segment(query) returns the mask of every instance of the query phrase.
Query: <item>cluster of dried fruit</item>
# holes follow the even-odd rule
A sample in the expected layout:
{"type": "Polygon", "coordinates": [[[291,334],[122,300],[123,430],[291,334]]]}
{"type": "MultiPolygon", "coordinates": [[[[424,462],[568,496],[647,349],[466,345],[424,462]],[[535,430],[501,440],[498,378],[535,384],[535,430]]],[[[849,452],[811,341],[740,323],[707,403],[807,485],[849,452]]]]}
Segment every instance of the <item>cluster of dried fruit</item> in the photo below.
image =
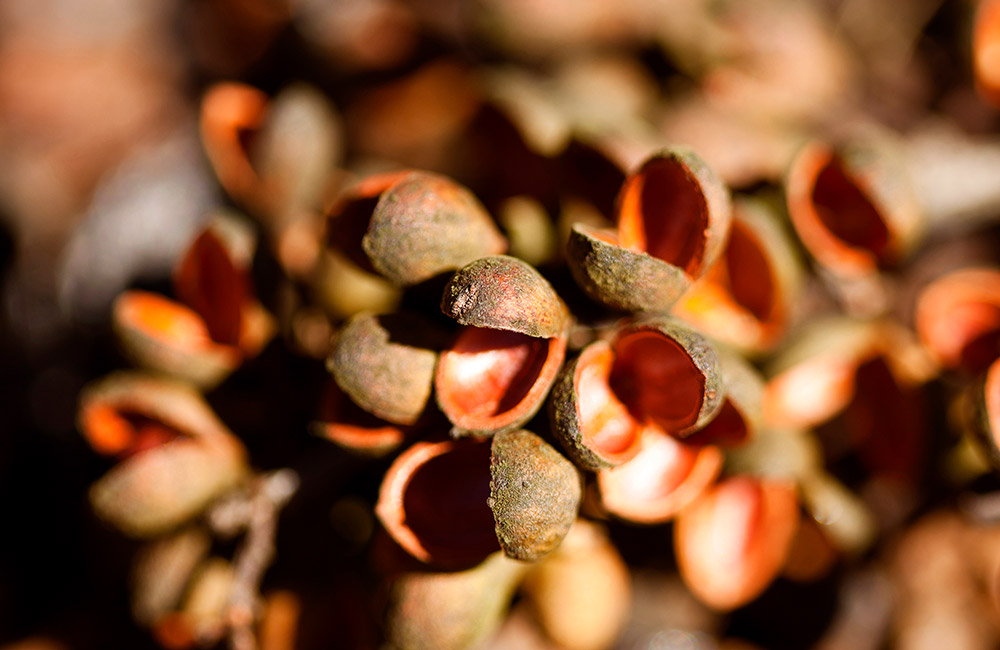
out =
{"type": "MultiPolygon", "coordinates": [[[[132,599],[135,618],[169,649],[211,645],[227,636],[236,649],[290,647],[302,596],[283,591],[261,596],[263,577],[273,558],[278,514],[303,479],[288,470],[255,471],[240,436],[221,421],[204,398],[272,346],[330,371],[310,429],[377,484],[354,519],[379,589],[356,588],[379,604],[380,636],[397,648],[472,648],[497,634],[519,589],[537,627],[557,646],[583,650],[611,647],[627,624],[635,581],[614,540],[623,531],[660,526],[672,535],[673,549],[656,550],[701,604],[723,613],[751,604],[777,580],[819,581],[875,552],[923,507],[921,481],[943,473],[935,456],[945,445],[955,485],[1000,465],[1000,271],[995,250],[976,260],[913,256],[954,217],[975,212],[972,231],[1000,213],[995,192],[972,209],[967,202],[935,204],[913,182],[913,148],[879,129],[804,138],[791,156],[786,133],[769,144],[782,152],[747,172],[744,160],[718,174],[695,150],[664,146],[659,137],[585,128],[593,117],[556,107],[544,84],[512,70],[492,70],[474,90],[467,71],[439,61],[380,89],[384,98],[352,104],[354,136],[389,159],[426,160],[431,172],[400,165],[342,163],[340,116],[322,93],[307,85],[290,86],[275,96],[241,83],[214,84],[204,95],[199,119],[203,146],[221,187],[256,223],[228,211],[213,215],[175,267],[172,300],[155,292],[129,290],[115,300],[112,322],[121,347],[138,370],[92,382],[80,398],[78,426],[93,448],[116,463],[90,490],[91,507],[103,520],[148,544],[138,556],[132,599]],[[257,295],[254,264],[269,262],[282,288],[257,295]],[[953,400],[948,422],[932,411],[931,394],[953,400]],[[424,118],[407,131],[389,127],[413,113],[424,118]],[[464,167],[480,196],[451,179],[464,167]],[[729,190],[742,173],[763,183],[729,190]],[[558,112],[556,134],[546,130],[547,111],[558,112]],[[786,174],[773,178],[774,159],[787,163],[786,174]]],[[[1000,561],[982,536],[949,519],[939,529],[977,549],[977,568],[1000,561]]],[[[975,61],[984,98],[996,97],[996,42],[975,61]]],[[[898,621],[930,599],[931,588],[906,582],[898,621]]],[[[872,625],[879,640],[889,622],[843,621],[844,639],[872,625]]],[[[900,543],[900,563],[924,542],[918,537],[900,543]]],[[[982,579],[995,592],[1000,572],[982,579]]]]}

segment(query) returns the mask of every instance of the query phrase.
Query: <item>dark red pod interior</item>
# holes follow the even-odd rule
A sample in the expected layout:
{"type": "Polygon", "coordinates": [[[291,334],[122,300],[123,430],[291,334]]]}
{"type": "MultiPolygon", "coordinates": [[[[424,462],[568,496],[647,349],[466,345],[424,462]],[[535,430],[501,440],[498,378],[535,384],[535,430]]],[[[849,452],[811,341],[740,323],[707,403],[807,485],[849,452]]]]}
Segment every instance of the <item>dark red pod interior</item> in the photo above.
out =
{"type": "Polygon", "coordinates": [[[355,404],[337,385],[335,381],[329,380],[322,400],[320,410],[320,420],[316,424],[317,431],[326,438],[346,448],[362,453],[378,454],[396,447],[403,441],[409,429],[388,422],[369,413],[355,404]]]}

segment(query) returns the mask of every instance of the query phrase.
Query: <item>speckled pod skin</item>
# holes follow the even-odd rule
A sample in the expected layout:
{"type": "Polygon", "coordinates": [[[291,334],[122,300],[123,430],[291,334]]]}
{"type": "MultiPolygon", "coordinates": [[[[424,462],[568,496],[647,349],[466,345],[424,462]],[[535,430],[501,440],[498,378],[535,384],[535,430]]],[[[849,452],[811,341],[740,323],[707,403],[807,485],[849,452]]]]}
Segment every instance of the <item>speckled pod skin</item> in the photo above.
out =
{"type": "Polygon", "coordinates": [[[515,589],[530,565],[511,560],[497,552],[475,567],[461,572],[437,573],[407,573],[397,578],[391,585],[385,620],[386,637],[392,648],[399,650],[464,650],[480,646],[500,627],[515,589]]]}
{"type": "Polygon", "coordinates": [[[623,342],[630,337],[647,333],[657,335],[681,348],[698,374],[703,387],[701,403],[692,422],[679,428],[659,423],[667,432],[676,435],[681,435],[696,431],[702,428],[716,416],[723,404],[725,393],[719,359],[713,347],[704,337],[669,316],[647,316],[623,323],[617,330],[611,345],[616,349],[616,354],[620,355],[623,342]]]}
{"type": "MultiPolygon", "coordinates": [[[[581,468],[594,471],[618,465],[632,457],[638,452],[638,444],[632,444],[622,453],[609,453],[593,442],[585,429],[580,403],[579,386],[584,369],[582,365],[588,363],[591,357],[603,354],[613,354],[607,342],[598,341],[588,346],[575,358],[565,365],[553,387],[549,403],[549,413],[553,433],[572,460],[581,468]]],[[[624,428],[632,429],[632,436],[637,443],[640,436],[640,426],[628,414],[624,405],[611,403],[605,407],[618,408],[623,411],[618,419],[624,428]]]]}
{"type": "Polygon", "coordinates": [[[581,480],[576,468],[556,450],[536,435],[525,430],[497,433],[492,442],[490,497],[489,504],[495,518],[497,536],[506,555],[518,560],[537,560],[555,549],[566,535],[576,518],[582,495],[581,480]]]}
{"type": "Polygon", "coordinates": [[[328,368],[341,388],[354,402],[373,415],[393,423],[407,425],[415,423],[425,408],[431,392],[437,355],[433,350],[395,342],[377,315],[361,314],[351,319],[340,332],[327,363],[328,368]]]}
{"type": "Polygon", "coordinates": [[[373,267],[381,274],[398,285],[407,286],[419,283],[443,272],[458,268],[478,258],[506,251],[507,242],[479,201],[465,188],[442,176],[430,173],[415,171],[404,175],[381,194],[361,243],[373,267]]]}
{"type": "Polygon", "coordinates": [[[512,331],[539,338],[552,338],[563,334],[569,317],[567,307],[549,283],[532,267],[518,258],[500,255],[476,260],[456,272],[446,286],[443,294],[441,308],[443,312],[463,325],[512,331]]]}
{"type": "Polygon", "coordinates": [[[569,236],[566,253],[568,266],[576,282],[590,298],[613,308],[625,311],[667,311],[691,286],[692,280],[683,270],[646,253],[632,250],[619,246],[615,231],[598,229],[578,222],[573,227],[569,236]]]}

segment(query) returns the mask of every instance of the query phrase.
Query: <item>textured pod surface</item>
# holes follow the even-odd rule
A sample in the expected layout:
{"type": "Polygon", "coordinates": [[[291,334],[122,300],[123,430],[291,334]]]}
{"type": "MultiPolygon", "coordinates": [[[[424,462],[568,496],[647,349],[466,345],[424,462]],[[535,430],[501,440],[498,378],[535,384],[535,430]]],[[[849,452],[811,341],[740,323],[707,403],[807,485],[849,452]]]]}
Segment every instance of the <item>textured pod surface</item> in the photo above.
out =
{"type": "Polygon", "coordinates": [[[710,344],[699,334],[671,318],[657,316],[627,322],[618,328],[612,341],[615,357],[609,384],[639,422],[653,422],[669,433],[682,434],[700,429],[715,417],[722,405],[725,394],[718,357],[710,344]]]}
{"type": "Polygon", "coordinates": [[[675,550],[681,575],[687,585],[700,600],[717,609],[728,610],[749,602],[758,596],[778,574],[786,559],[799,521],[798,503],[794,486],[789,483],[737,477],[720,483],[695,504],[681,513],[675,525],[675,550]]]}
{"type": "Polygon", "coordinates": [[[978,372],[986,369],[1000,353],[1000,270],[992,268],[975,268],[956,271],[942,276],[924,288],[918,297],[915,318],[916,329],[921,340],[939,362],[947,368],[978,372]]]}
{"type": "Polygon", "coordinates": [[[403,425],[414,424],[425,408],[431,392],[437,355],[432,349],[417,346],[420,323],[398,315],[384,316],[361,314],[351,319],[340,332],[327,365],[341,389],[360,407],[382,419],[403,425]]]}
{"type": "Polygon", "coordinates": [[[465,326],[505,330],[541,338],[553,338],[564,332],[569,316],[567,307],[546,279],[530,265],[514,257],[500,255],[478,259],[457,271],[445,287],[441,305],[442,312],[465,326]]]}
{"type": "Polygon", "coordinates": [[[610,388],[609,377],[615,355],[607,342],[598,341],[584,348],[578,357],[564,367],[553,388],[550,400],[550,418],[554,435],[577,465],[587,470],[596,470],[621,464],[638,453],[641,427],[610,388]]]}
{"type": "Polygon", "coordinates": [[[581,479],[575,467],[557,451],[536,435],[525,430],[497,433],[492,442],[490,497],[489,504],[496,522],[496,534],[505,553],[512,558],[523,560],[535,560],[549,553],[559,545],[575,520],[582,495],[581,479]]]}
{"type": "Polygon", "coordinates": [[[614,308],[626,311],[666,311],[691,287],[691,278],[681,269],[647,253],[627,249],[618,244],[617,234],[613,231],[576,223],[570,232],[566,251],[567,263],[577,284],[593,299],[614,308]]]}
{"type": "Polygon", "coordinates": [[[704,444],[739,445],[752,438],[763,422],[762,402],[765,382],[759,372],[739,355],[729,352],[719,352],[721,378],[727,395],[717,415],[702,429],[686,438],[691,443],[704,444]]]}
{"type": "Polygon", "coordinates": [[[873,140],[865,142],[852,142],[836,149],[826,143],[814,142],[803,148],[791,165],[785,184],[789,213],[796,231],[805,246],[819,263],[836,274],[847,277],[862,276],[899,263],[916,243],[922,231],[922,218],[902,167],[888,143],[873,140]]]}
{"type": "Polygon", "coordinates": [[[700,157],[687,149],[675,149],[665,151],[646,160],[639,169],[628,176],[618,197],[617,218],[620,245],[633,250],[645,252],[680,269],[693,279],[700,278],[721,254],[731,224],[731,207],[728,189],[700,157]]]}
{"type": "Polygon", "coordinates": [[[484,441],[450,440],[439,442],[417,442],[396,458],[383,478],[375,511],[382,524],[397,543],[412,556],[426,563],[443,568],[467,567],[479,562],[498,549],[494,520],[488,502],[490,495],[490,444],[484,441]]]}
{"type": "Polygon", "coordinates": [[[721,450],[714,446],[698,446],[686,443],[651,427],[642,433],[638,455],[620,466],[598,472],[598,483],[602,504],[607,511],[620,518],[639,523],[649,524],[662,523],[673,519],[676,514],[693,502],[711,486],[722,470],[723,458],[721,450]]]}
{"type": "Polygon", "coordinates": [[[443,573],[407,573],[396,579],[390,589],[385,624],[387,639],[393,648],[400,650],[466,650],[480,646],[499,628],[517,585],[527,569],[527,565],[507,558],[502,553],[495,553],[477,566],[461,572],[443,573]]]}
{"type": "Polygon", "coordinates": [[[411,172],[382,192],[362,240],[362,247],[376,270],[395,283],[406,286],[418,283],[446,271],[453,270],[479,258],[504,252],[508,244],[478,200],[465,188],[442,176],[424,172],[411,172]]]}

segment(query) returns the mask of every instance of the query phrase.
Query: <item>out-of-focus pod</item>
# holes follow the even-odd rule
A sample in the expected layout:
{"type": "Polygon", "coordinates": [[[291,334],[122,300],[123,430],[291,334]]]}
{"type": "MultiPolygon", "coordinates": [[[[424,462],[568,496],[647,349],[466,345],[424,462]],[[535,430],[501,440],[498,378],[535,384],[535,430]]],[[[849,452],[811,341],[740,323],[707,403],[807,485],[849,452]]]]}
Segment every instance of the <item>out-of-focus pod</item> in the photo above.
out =
{"type": "Polygon", "coordinates": [[[532,267],[519,259],[507,256],[493,256],[477,260],[456,272],[445,288],[441,306],[443,312],[464,326],[451,346],[440,354],[435,377],[435,390],[438,405],[454,426],[453,434],[485,436],[519,427],[538,411],[546,397],[564,360],[570,316],[566,306],[549,283],[532,267]]]}
{"type": "Polygon", "coordinates": [[[441,273],[459,268],[481,257],[503,253],[508,245],[491,217],[471,192],[446,177],[424,171],[400,171],[369,176],[353,188],[331,209],[328,219],[328,239],[331,244],[364,270],[378,273],[400,287],[421,283],[441,273]]]}
{"type": "Polygon", "coordinates": [[[734,477],[721,482],[695,503],[681,512],[675,525],[675,549],[681,576],[694,594],[705,603],[716,609],[727,610],[746,604],[758,596],[776,577],[784,564],[794,538],[799,519],[798,501],[794,485],[790,482],[739,477],[734,477]]]}
{"type": "Polygon", "coordinates": [[[331,378],[323,395],[317,420],[312,423],[312,432],[327,439],[341,447],[363,456],[382,456],[398,448],[413,431],[412,427],[395,424],[379,418],[358,406],[340,388],[331,378]]]}
{"type": "Polygon", "coordinates": [[[983,377],[971,383],[963,396],[963,402],[966,428],[980,445],[994,469],[1000,470],[1000,357],[991,364],[983,377]]]}
{"type": "Polygon", "coordinates": [[[137,290],[124,291],[116,300],[113,308],[112,321],[122,347],[133,362],[142,367],[190,382],[202,388],[213,388],[240,365],[244,359],[256,356],[273,335],[275,328],[272,317],[254,296],[250,282],[250,267],[255,245],[255,235],[245,222],[226,214],[218,214],[195,239],[175,269],[173,280],[175,301],[154,293],[137,290]]]}
{"type": "Polygon", "coordinates": [[[412,556],[428,564],[444,568],[466,567],[481,561],[499,547],[512,558],[534,560],[552,551],[567,533],[578,511],[582,490],[580,478],[572,464],[535,434],[520,430],[498,434],[490,441],[466,439],[416,443],[397,458],[383,478],[376,513],[386,529],[397,543],[412,556]]]}
{"type": "Polygon", "coordinates": [[[686,436],[685,440],[692,444],[707,444],[720,445],[727,448],[741,445],[754,438],[763,425],[762,402],[765,382],[759,372],[744,359],[731,351],[722,350],[718,352],[721,381],[725,394],[722,404],[715,416],[702,428],[686,436]]]}
{"type": "Polygon", "coordinates": [[[921,291],[916,304],[915,323],[917,332],[923,344],[944,368],[975,373],[985,370],[1000,354],[1000,268],[971,268],[951,272],[933,281],[921,291]]]}
{"type": "Polygon", "coordinates": [[[1000,106],[1000,3],[996,0],[981,0],[976,12],[972,48],[973,70],[976,87],[981,97],[995,106],[1000,106]]]}
{"type": "Polygon", "coordinates": [[[771,210],[761,202],[742,200],[735,203],[731,231],[723,253],[703,278],[676,305],[674,313],[709,336],[749,354],[759,354],[769,351],[779,343],[789,327],[793,308],[802,285],[803,270],[791,240],[771,210]]]}
{"type": "Polygon", "coordinates": [[[224,558],[214,557],[201,563],[187,586],[183,600],[178,608],[157,620],[152,627],[153,636],[163,647],[175,649],[211,646],[216,644],[224,637],[229,625],[227,613],[235,576],[233,566],[224,558]]]}
{"type": "Polygon", "coordinates": [[[618,197],[616,209],[617,230],[577,227],[572,231],[567,248],[567,261],[577,283],[594,300],[625,311],[665,311],[706,272],[722,252],[731,225],[731,207],[728,189],[704,162],[690,151],[675,148],[652,157],[626,178],[618,197]]]}
{"type": "Polygon", "coordinates": [[[318,211],[332,173],[341,158],[343,147],[339,114],[317,89],[303,84],[292,85],[280,92],[273,100],[256,88],[236,82],[223,82],[210,87],[202,102],[200,124],[203,145],[220,183],[229,195],[267,223],[276,226],[298,216],[298,211],[318,211]]]}
{"type": "Polygon", "coordinates": [[[576,522],[559,549],[532,567],[525,579],[523,589],[542,629],[548,637],[567,650],[600,650],[611,647],[626,625],[632,599],[631,578],[626,564],[603,530],[597,525],[581,519],[576,522]]]}
{"type": "Polygon", "coordinates": [[[121,461],[91,487],[90,500],[96,514],[129,535],[139,537],[153,536],[167,531],[197,515],[212,501],[238,485],[247,474],[245,451],[238,439],[230,433],[193,388],[172,381],[131,373],[119,373],[88,386],[82,395],[78,415],[78,426],[92,446],[100,452],[117,456],[121,461]]]}
{"type": "Polygon", "coordinates": [[[787,204],[792,223],[801,241],[820,265],[835,276],[852,279],[874,275],[878,270],[898,265],[917,244],[923,231],[923,218],[899,155],[887,137],[874,136],[837,145],[822,141],[811,142],[800,151],[792,163],[785,182],[787,204]]]}
{"type": "Polygon", "coordinates": [[[136,555],[131,574],[131,598],[133,617],[137,623],[149,627],[178,607],[184,592],[196,568],[208,555],[211,541],[207,533],[199,528],[191,527],[149,543],[136,555]]]}
{"type": "Polygon", "coordinates": [[[346,323],[337,335],[333,350],[326,365],[339,386],[360,407],[379,418],[401,425],[413,425],[424,411],[430,398],[437,358],[434,332],[419,318],[399,313],[388,315],[359,314],[346,323]]]}
{"type": "Polygon", "coordinates": [[[385,634],[391,647],[401,650],[470,650],[481,645],[499,629],[518,584],[530,565],[512,560],[498,552],[492,554],[476,566],[463,571],[442,573],[424,572],[405,573],[394,579],[389,590],[389,598],[385,616],[385,634]]]}

